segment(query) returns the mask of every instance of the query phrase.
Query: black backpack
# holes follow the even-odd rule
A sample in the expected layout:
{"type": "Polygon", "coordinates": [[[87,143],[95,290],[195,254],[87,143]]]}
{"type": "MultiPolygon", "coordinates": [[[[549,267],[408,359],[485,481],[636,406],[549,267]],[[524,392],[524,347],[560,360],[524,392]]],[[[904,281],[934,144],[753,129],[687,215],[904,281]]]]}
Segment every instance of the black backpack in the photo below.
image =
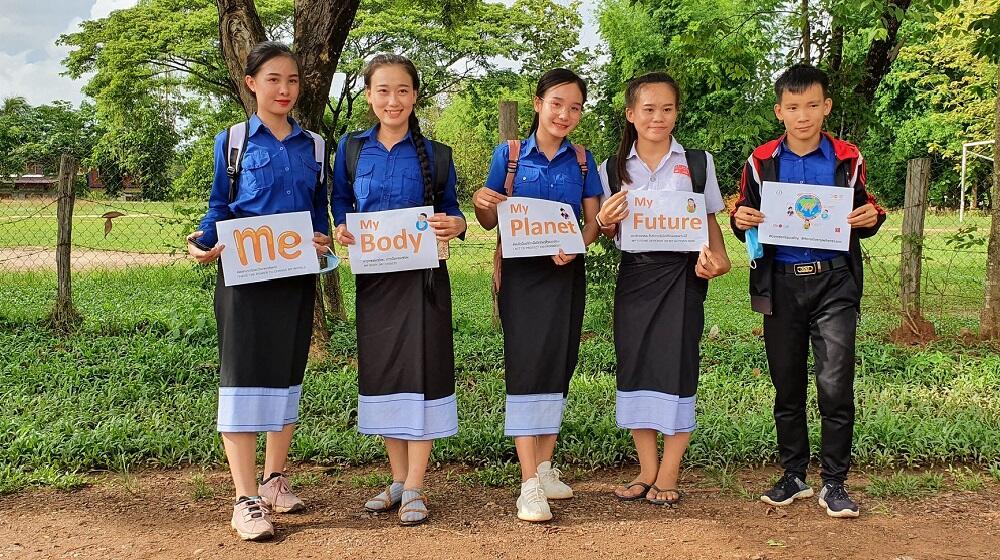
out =
{"type": "MultiPolygon", "coordinates": [[[[437,209],[442,200],[452,163],[452,149],[447,145],[427,139],[431,144],[433,153],[434,197],[432,204],[437,209]]],[[[349,134],[345,148],[345,163],[349,185],[354,184],[358,164],[362,147],[366,139],[357,136],[365,131],[360,131],[349,134]]]]}
{"type": "MultiPolygon", "coordinates": [[[[685,155],[687,160],[692,182],[693,192],[699,194],[704,194],[707,178],[707,156],[705,150],[685,149],[685,155]]],[[[613,195],[621,190],[621,182],[618,176],[617,155],[613,155],[606,161],[606,171],[610,190],[613,195]]]]}

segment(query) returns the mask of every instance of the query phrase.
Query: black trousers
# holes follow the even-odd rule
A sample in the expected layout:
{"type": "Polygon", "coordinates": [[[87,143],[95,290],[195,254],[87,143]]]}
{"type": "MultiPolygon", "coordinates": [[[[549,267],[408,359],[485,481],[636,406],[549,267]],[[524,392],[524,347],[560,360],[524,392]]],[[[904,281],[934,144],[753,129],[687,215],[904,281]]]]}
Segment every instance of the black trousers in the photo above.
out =
{"type": "Polygon", "coordinates": [[[820,459],[822,480],[844,482],[850,467],[855,413],[854,392],[855,362],[855,344],[860,294],[855,280],[846,267],[810,276],[798,276],[776,272],[774,277],[773,314],[764,318],[764,340],[771,378],[776,391],[774,411],[780,461],[786,473],[795,474],[804,480],[810,457],[810,451],[806,416],[807,360],[810,342],[813,350],[822,438],[820,459]]]}

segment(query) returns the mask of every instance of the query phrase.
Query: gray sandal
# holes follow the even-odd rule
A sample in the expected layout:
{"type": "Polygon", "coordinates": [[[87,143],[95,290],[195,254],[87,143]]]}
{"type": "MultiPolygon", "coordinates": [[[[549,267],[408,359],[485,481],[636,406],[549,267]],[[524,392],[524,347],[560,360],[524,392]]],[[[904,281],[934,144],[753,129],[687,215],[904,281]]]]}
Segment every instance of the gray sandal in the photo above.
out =
{"type": "Polygon", "coordinates": [[[418,490],[404,490],[405,493],[416,494],[404,503],[402,503],[398,513],[401,525],[408,526],[418,525],[425,522],[429,517],[429,511],[427,507],[427,498],[418,490]],[[421,503],[424,507],[413,507],[409,505],[415,502],[421,503]],[[407,514],[418,514],[417,517],[410,518],[407,514]]]}
{"type": "Polygon", "coordinates": [[[393,499],[392,487],[390,484],[383,492],[367,501],[364,506],[365,510],[371,513],[379,513],[389,511],[400,504],[402,496],[402,491],[393,499]]]}

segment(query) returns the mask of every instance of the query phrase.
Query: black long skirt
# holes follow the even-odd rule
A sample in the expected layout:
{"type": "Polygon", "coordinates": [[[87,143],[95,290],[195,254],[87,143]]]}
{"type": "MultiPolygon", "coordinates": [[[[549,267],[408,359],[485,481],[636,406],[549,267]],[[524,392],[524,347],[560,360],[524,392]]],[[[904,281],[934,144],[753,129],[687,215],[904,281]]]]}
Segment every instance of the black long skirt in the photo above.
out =
{"type": "Polygon", "coordinates": [[[693,431],[696,426],[695,410],[700,358],[699,345],[704,325],[704,305],[708,283],[694,274],[697,253],[655,252],[633,253],[623,252],[615,291],[614,334],[617,364],[616,420],[619,427],[634,429],[654,429],[668,435],[693,431]]]}
{"type": "Polygon", "coordinates": [[[280,431],[287,425],[297,422],[302,383],[312,334],[316,275],[296,276],[249,284],[225,287],[220,264],[215,293],[215,312],[217,324],[220,366],[220,381],[217,430],[221,432],[245,432],[280,431]]]}
{"type": "Polygon", "coordinates": [[[586,285],[584,255],[578,255],[572,262],[562,266],[556,265],[550,257],[505,258],[502,262],[502,283],[497,299],[504,337],[506,396],[505,435],[524,436],[554,434],[559,432],[571,378],[577,365],[584,313],[586,285]]]}
{"type": "Polygon", "coordinates": [[[419,270],[357,275],[356,318],[358,343],[359,381],[358,429],[361,433],[406,440],[431,440],[456,434],[458,429],[455,389],[451,297],[449,275],[444,260],[439,268],[429,271],[419,270]],[[426,274],[433,275],[433,282],[427,282],[426,274]]]}

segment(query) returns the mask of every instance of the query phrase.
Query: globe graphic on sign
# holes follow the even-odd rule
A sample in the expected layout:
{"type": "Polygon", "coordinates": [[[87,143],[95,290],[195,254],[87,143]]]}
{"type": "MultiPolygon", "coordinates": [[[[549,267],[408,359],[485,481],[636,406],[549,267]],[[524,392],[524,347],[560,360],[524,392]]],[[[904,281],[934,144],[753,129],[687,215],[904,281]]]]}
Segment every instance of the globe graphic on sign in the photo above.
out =
{"type": "Polygon", "coordinates": [[[822,202],[818,196],[811,194],[805,194],[798,197],[794,204],[795,213],[804,220],[808,222],[820,215],[822,211],[822,202]]]}

